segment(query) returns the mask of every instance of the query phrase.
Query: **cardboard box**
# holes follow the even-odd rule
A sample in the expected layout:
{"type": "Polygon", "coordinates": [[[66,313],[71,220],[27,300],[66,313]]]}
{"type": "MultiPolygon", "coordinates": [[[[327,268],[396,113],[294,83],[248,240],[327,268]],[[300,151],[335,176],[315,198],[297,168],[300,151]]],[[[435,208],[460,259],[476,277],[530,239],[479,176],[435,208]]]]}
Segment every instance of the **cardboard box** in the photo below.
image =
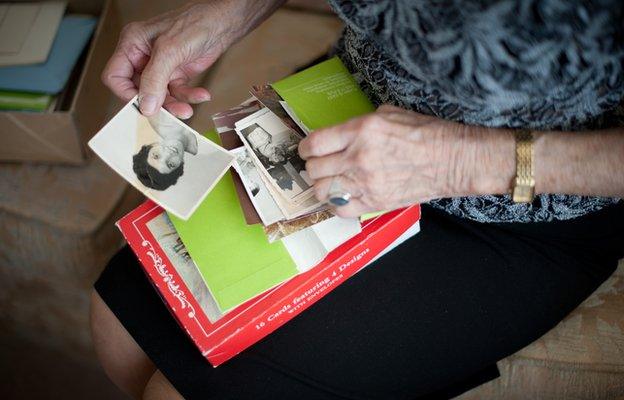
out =
{"type": "Polygon", "coordinates": [[[66,13],[79,13],[96,15],[100,18],[78,77],[74,79],[75,87],[69,107],[66,111],[45,112],[0,112],[0,135],[3,141],[0,151],[0,161],[28,161],[73,164],[83,164],[86,158],[86,143],[104,123],[114,95],[102,84],[100,77],[108,59],[114,50],[120,29],[119,15],[116,0],[103,0],[98,2],[94,1],[69,1],[66,13]]]}
{"type": "MultiPolygon", "coordinates": [[[[420,205],[415,205],[386,213],[380,216],[362,223],[362,232],[343,243],[331,252],[314,267],[251,299],[235,308],[213,323],[196,298],[193,289],[187,285],[173,260],[167,254],[153,233],[148,223],[161,215],[165,210],[148,200],[116,223],[139,260],[148,277],[173,315],[204,357],[215,367],[223,363],[268,335],[308,308],[388,250],[398,245],[419,231],[420,205]]],[[[203,285],[201,278],[192,282],[188,280],[190,274],[185,274],[188,283],[203,285]]],[[[244,234],[240,240],[246,240],[244,234]]]]}

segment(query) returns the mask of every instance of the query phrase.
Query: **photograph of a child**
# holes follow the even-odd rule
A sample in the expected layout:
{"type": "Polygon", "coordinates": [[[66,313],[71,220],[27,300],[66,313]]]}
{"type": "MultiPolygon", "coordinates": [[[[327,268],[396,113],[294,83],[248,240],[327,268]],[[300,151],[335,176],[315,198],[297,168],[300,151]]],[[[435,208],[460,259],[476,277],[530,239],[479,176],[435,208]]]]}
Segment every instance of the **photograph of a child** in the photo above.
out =
{"type": "Polygon", "coordinates": [[[188,219],[201,202],[232,164],[234,157],[224,149],[204,137],[163,109],[154,115],[148,117],[141,114],[136,99],[132,99],[89,143],[89,146],[108,164],[125,179],[149,198],[179,218],[188,219]]]}

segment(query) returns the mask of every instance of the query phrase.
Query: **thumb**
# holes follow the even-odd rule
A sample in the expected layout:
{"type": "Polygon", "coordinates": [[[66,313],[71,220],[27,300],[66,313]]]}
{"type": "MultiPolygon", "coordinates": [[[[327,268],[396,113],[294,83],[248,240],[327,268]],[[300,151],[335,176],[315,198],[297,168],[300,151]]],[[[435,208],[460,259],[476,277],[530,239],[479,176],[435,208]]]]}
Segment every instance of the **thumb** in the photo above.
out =
{"type": "Polygon", "coordinates": [[[176,47],[172,45],[163,45],[162,42],[156,41],[149,61],[142,72],[139,87],[139,105],[142,113],[146,115],[154,115],[163,104],[167,94],[168,86],[172,75],[178,65],[176,51],[176,47]]]}

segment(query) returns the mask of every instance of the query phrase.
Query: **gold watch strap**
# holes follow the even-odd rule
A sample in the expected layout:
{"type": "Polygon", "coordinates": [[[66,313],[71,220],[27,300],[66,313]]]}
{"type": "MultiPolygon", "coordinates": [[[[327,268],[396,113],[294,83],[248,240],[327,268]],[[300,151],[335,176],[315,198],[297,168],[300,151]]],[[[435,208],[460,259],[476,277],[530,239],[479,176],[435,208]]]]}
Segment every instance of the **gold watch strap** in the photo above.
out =
{"type": "Polygon", "coordinates": [[[535,189],[533,135],[530,130],[523,129],[515,131],[516,147],[516,176],[514,182],[512,198],[515,203],[531,203],[534,198],[535,189]]]}

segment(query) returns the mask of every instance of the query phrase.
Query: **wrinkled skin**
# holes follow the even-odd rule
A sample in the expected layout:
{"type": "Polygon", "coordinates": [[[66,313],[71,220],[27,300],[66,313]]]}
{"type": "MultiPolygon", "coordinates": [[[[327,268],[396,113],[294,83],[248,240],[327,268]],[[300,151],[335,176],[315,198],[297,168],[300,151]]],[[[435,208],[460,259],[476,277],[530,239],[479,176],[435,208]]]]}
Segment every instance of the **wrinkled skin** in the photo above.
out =
{"type": "Polygon", "coordinates": [[[315,131],[299,144],[300,155],[307,160],[306,167],[309,177],[315,180],[315,195],[320,200],[327,200],[332,179],[337,179],[342,189],[352,194],[354,198],[347,205],[336,208],[337,214],[344,217],[355,217],[367,212],[394,209],[414,203],[425,202],[435,198],[486,193],[505,192],[514,173],[513,151],[514,141],[512,134],[499,130],[494,134],[483,128],[477,128],[448,121],[391,106],[382,106],[374,113],[351,120],[341,125],[315,131]],[[480,140],[489,133],[488,140],[480,140]]]}
{"type": "Polygon", "coordinates": [[[116,50],[102,73],[102,80],[119,98],[128,101],[138,94],[141,111],[144,115],[152,115],[162,106],[181,119],[191,118],[193,111],[191,105],[209,100],[211,96],[206,88],[189,86],[191,79],[208,69],[228,47],[254,28],[268,15],[284,1],[266,0],[247,1],[222,0],[216,1],[192,3],[146,21],[132,22],[123,28],[116,50]]]}

